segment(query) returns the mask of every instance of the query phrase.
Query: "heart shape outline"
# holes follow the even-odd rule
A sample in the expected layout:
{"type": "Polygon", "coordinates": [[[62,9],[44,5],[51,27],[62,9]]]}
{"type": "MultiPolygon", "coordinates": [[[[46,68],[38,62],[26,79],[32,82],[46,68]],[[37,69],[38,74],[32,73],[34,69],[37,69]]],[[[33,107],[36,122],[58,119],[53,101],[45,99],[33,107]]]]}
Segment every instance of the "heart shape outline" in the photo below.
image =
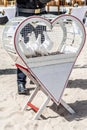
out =
{"type": "Polygon", "coordinates": [[[15,49],[17,53],[22,60],[25,66],[27,66],[27,67],[32,75],[35,76],[35,77],[40,84],[41,84],[42,88],[46,90],[50,95],[53,100],[54,100],[57,104],[60,100],[64,90],[67,85],[69,77],[76,61],[78,56],[79,56],[80,53],[84,45],[86,38],[86,33],[85,29],[83,25],[80,21],[80,19],[79,21],[76,17],[68,15],[63,15],[59,16],[51,22],[46,19],[39,16],[32,16],[28,18],[27,18],[19,24],[19,25],[15,33],[14,38],[14,43],[15,49]],[[55,26],[56,23],[60,21],[61,23],[61,19],[64,20],[65,18],[69,18],[69,17],[74,20],[78,23],[79,23],[80,28],[81,27],[83,35],[82,45],[80,47],[78,52],[75,57],[71,68],[70,69],[69,73],[67,77],[67,79],[62,90],[60,95],[58,99],[56,98],[55,97],[48,89],[47,87],[46,89],[46,87],[40,80],[37,76],[37,74],[36,76],[31,68],[33,67],[28,67],[30,66],[26,63],[26,59],[22,57],[17,43],[17,40],[19,36],[20,30],[21,32],[21,27],[24,27],[28,22],[29,21],[33,21],[31,20],[36,21],[37,19],[41,19],[41,21],[44,21],[51,29],[54,25],[55,26]]]}

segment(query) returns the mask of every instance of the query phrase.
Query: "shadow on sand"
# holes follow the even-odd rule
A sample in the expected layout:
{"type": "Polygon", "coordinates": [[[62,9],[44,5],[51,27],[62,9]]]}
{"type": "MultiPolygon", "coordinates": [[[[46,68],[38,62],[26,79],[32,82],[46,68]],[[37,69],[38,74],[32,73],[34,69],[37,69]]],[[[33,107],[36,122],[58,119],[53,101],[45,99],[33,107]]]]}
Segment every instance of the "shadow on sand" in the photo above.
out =
{"type": "Polygon", "coordinates": [[[0,75],[4,75],[15,74],[17,73],[16,70],[17,69],[0,69],[0,75]]]}

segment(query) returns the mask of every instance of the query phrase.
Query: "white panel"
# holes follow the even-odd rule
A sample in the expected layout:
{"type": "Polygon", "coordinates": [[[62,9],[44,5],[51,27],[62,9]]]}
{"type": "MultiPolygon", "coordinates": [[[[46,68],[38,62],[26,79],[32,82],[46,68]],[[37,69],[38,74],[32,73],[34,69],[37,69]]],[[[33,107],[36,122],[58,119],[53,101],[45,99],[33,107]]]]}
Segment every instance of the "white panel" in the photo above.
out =
{"type": "Polygon", "coordinates": [[[71,63],[69,62],[74,62],[76,55],[75,53],[70,53],[72,54],[61,54],[46,56],[33,58],[29,58],[27,63],[30,68],[37,67],[37,68],[43,66],[56,64],[69,63],[67,62],[71,63]]]}
{"type": "Polygon", "coordinates": [[[68,79],[69,74],[72,67],[73,63],[63,63],[65,64],[52,65],[48,66],[40,67],[37,69],[38,68],[33,68],[31,69],[38,78],[46,88],[51,95],[52,96],[54,97],[54,100],[59,101],[59,99],[63,91],[64,87],[65,84],[68,79]]]}

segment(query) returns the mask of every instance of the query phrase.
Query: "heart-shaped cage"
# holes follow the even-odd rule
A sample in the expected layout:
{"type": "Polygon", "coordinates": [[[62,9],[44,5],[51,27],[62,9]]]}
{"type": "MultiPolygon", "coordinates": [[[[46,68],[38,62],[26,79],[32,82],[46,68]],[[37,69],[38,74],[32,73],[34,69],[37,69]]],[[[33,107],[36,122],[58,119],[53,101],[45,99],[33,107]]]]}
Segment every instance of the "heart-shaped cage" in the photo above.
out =
{"type": "Polygon", "coordinates": [[[25,69],[27,75],[32,79],[34,79],[35,83],[38,83],[51,98],[55,103],[59,102],[63,93],[64,89],[67,85],[69,77],[74,65],[76,60],[82,49],[84,45],[86,37],[86,34],[85,29],[81,21],[79,21],[76,17],[69,15],[60,15],[51,21],[40,16],[33,16],[26,18],[20,18],[22,17],[12,19],[12,20],[7,23],[4,29],[2,38],[3,42],[3,45],[5,49],[10,55],[15,62],[17,66],[18,67],[19,67],[24,71],[25,66],[28,69],[25,69]]]}

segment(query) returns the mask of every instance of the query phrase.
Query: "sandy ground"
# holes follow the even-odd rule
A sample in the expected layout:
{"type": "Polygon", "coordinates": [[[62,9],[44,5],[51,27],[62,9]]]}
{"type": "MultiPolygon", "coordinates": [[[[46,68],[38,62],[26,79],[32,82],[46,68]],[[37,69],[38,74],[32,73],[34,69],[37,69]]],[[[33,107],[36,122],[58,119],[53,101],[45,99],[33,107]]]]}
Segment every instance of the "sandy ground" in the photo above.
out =
{"type": "MultiPolygon", "coordinates": [[[[29,97],[29,96],[22,95],[18,95],[17,91],[16,76],[16,68],[17,67],[13,66],[13,62],[12,60],[7,53],[2,47],[1,40],[1,38],[0,39],[0,130],[87,130],[87,39],[85,45],[80,55],[72,72],[70,78],[69,83],[67,87],[64,92],[63,97],[64,101],[66,101],[76,112],[76,114],[72,115],[63,108],[64,107],[60,105],[59,104],[58,109],[55,104],[51,102],[48,105],[48,107],[46,107],[43,113],[44,117],[46,114],[46,119],[38,120],[31,120],[33,115],[34,115],[34,112],[30,110],[31,111],[24,111],[23,108],[27,101],[29,97]]],[[[27,82],[27,87],[31,88],[30,91],[30,93],[32,93],[35,86],[29,84],[29,79],[27,82]]],[[[40,98],[38,96],[37,102],[41,101],[44,98],[42,94],[40,98]]],[[[0,26],[0,38],[2,34],[3,26],[0,26]]]]}

